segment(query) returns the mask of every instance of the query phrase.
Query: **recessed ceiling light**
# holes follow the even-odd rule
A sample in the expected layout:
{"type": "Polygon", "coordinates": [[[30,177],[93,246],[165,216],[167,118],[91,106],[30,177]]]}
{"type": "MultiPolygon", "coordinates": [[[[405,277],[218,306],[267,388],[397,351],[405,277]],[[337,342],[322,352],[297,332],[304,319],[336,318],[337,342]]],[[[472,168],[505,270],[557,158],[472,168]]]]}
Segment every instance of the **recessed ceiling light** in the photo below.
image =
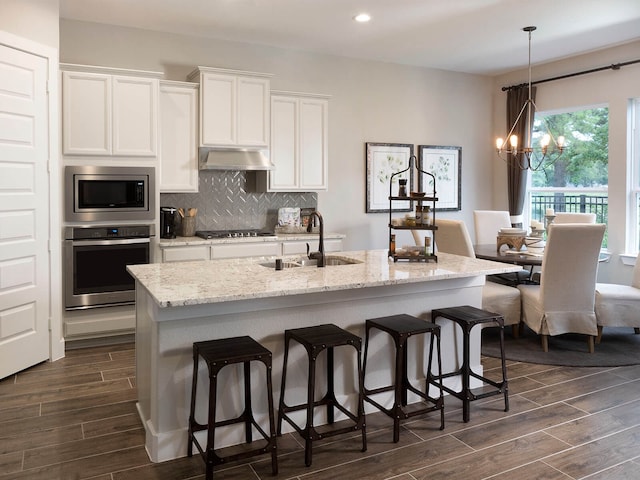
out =
{"type": "Polygon", "coordinates": [[[364,23],[370,21],[371,19],[370,15],[366,13],[361,13],[352,18],[354,18],[355,21],[362,23],[364,23]]]}

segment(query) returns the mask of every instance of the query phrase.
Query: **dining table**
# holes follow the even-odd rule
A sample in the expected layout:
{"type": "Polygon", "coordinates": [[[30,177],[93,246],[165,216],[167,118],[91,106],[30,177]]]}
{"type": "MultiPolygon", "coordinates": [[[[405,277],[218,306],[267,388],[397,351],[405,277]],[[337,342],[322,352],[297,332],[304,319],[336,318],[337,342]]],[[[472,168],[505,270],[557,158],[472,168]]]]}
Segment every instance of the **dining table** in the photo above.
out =
{"type": "MultiPolygon", "coordinates": [[[[476,258],[481,259],[523,266],[525,270],[528,270],[528,274],[525,278],[518,276],[518,284],[521,280],[525,283],[539,283],[538,274],[534,275],[534,271],[535,267],[542,267],[543,253],[532,253],[525,250],[517,250],[502,246],[499,249],[494,242],[493,244],[485,244],[473,245],[476,258]]],[[[600,263],[609,261],[610,254],[601,251],[598,260],[600,263]]]]}
{"type": "Polygon", "coordinates": [[[531,253],[524,250],[517,251],[509,248],[502,248],[498,249],[495,243],[491,244],[482,244],[473,246],[476,258],[530,267],[542,266],[543,253],[531,253]]]}

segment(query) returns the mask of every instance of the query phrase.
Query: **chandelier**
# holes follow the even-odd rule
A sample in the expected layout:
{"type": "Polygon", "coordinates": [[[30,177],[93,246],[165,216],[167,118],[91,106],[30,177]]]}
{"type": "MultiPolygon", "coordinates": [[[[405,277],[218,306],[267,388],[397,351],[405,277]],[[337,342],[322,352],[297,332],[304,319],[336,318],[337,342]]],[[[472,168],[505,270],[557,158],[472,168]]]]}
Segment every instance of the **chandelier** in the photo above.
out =
{"type": "Polygon", "coordinates": [[[531,34],[537,27],[533,26],[523,27],[522,31],[528,32],[528,96],[506,138],[497,138],[496,145],[498,156],[506,162],[515,164],[522,170],[530,169],[534,171],[541,169],[548,165],[553,164],[563,153],[565,140],[563,136],[558,136],[557,141],[548,129],[541,139],[539,145],[533,146],[531,140],[532,124],[536,107],[532,97],[531,64],[531,34]],[[518,139],[518,136],[513,133],[523,115],[526,115],[525,137],[527,138],[526,145],[518,139]]]}

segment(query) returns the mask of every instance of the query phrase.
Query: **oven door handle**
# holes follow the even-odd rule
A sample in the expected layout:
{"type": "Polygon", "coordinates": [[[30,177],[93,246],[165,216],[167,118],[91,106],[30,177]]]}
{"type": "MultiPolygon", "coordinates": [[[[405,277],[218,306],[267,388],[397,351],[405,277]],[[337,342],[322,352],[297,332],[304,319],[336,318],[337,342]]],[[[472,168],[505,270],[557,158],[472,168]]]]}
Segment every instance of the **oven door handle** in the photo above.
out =
{"type": "Polygon", "coordinates": [[[131,238],[129,239],[116,239],[94,240],[72,240],[71,243],[74,246],[99,246],[120,245],[135,244],[150,243],[150,238],[131,238]]]}

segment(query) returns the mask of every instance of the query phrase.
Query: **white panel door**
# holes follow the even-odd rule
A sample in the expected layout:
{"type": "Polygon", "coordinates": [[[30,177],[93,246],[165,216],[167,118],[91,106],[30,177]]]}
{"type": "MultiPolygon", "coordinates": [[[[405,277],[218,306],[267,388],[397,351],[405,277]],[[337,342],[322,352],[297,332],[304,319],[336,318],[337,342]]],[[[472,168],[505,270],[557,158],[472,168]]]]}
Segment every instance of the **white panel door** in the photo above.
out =
{"type": "Polygon", "coordinates": [[[236,77],[232,75],[212,74],[207,73],[202,75],[200,94],[201,118],[200,131],[201,129],[200,141],[202,146],[236,145],[237,141],[236,122],[236,77]]]}
{"type": "Polygon", "coordinates": [[[157,129],[158,117],[157,113],[158,97],[158,80],[152,79],[115,76],[113,80],[113,155],[130,156],[156,156],[157,150],[157,129]]]}
{"type": "Polygon", "coordinates": [[[239,77],[237,81],[237,141],[238,145],[247,146],[268,146],[269,142],[269,120],[270,98],[270,80],[262,78],[243,77],[239,77]]]}
{"type": "Polygon", "coordinates": [[[327,190],[328,158],[328,100],[309,98],[302,98],[299,102],[299,131],[298,136],[299,140],[300,190],[327,190]]]}
{"type": "Polygon", "coordinates": [[[111,77],[107,75],[81,72],[62,72],[63,130],[63,153],[67,155],[111,155],[112,151],[112,90],[111,77]]]}
{"type": "Polygon", "coordinates": [[[0,45],[0,379],[49,358],[49,337],[48,326],[49,304],[49,268],[48,239],[49,232],[48,142],[47,59],[0,45]]]}
{"type": "Polygon", "coordinates": [[[297,133],[298,117],[298,102],[296,98],[282,96],[271,96],[271,160],[277,167],[269,172],[270,178],[269,187],[271,191],[288,191],[297,190],[299,185],[297,133]]]}
{"type": "Polygon", "coordinates": [[[181,82],[169,82],[161,81],[160,86],[160,159],[160,193],[179,192],[198,192],[198,142],[197,137],[198,131],[197,84],[187,85],[181,82]]]}

